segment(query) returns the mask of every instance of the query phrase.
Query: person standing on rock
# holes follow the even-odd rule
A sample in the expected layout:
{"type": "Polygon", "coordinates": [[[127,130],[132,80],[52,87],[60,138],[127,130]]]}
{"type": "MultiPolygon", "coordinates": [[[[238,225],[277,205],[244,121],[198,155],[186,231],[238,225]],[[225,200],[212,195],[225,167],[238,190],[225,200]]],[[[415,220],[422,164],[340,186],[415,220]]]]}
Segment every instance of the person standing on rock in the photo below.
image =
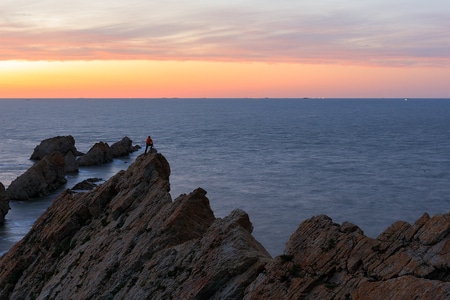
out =
{"type": "Polygon", "coordinates": [[[151,136],[149,135],[146,140],[146,144],[145,153],[146,154],[149,147],[150,147],[150,151],[148,152],[151,152],[153,147],[153,142],[151,136]]]}

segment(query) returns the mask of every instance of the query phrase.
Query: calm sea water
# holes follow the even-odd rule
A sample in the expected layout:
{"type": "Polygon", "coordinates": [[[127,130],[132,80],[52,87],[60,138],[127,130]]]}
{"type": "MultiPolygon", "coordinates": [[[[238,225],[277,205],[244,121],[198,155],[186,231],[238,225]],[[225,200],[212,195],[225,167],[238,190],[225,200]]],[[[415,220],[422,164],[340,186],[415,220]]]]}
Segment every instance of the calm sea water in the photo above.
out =
{"type": "MultiPolygon", "coordinates": [[[[146,135],[152,135],[156,147],[168,160],[171,166],[171,193],[173,199],[198,187],[206,189],[216,217],[224,217],[237,207],[248,213],[254,226],[254,235],[273,256],[281,254],[288,239],[302,221],[317,214],[327,214],[336,222],[350,221],[358,225],[368,236],[375,237],[396,220],[413,222],[425,212],[432,214],[448,212],[450,208],[450,99],[327,99],[323,100],[303,99],[112,99],[41,100],[0,100],[0,181],[6,186],[33,164],[28,158],[41,140],[60,135],[74,135],[78,150],[86,152],[95,142],[102,141],[112,144],[127,135],[136,144],[143,145],[146,135]]],[[[0,253],[6,251],[26,234],[38,216],[48,207],[55,195],[26,202],[13,202],[4,226],[0,228],[0,253]]],[[[81,180],[91,177],[108,178],[131,163],[143,150],[104,166],[82,169],[79,174],[69,176],[68,189],[81,180]]]]}

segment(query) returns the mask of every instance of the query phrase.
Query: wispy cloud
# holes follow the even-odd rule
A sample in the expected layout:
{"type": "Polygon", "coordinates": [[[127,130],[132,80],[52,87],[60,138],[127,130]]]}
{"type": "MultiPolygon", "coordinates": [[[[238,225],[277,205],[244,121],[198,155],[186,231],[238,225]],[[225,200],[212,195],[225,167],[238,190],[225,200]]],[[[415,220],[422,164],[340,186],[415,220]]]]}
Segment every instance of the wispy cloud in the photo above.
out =
{"type": "Polygon", "coordinates": [[[450,64],[450,38],[448,34],[450,7],[447,0],[414,1],[366,1],[357,4],[334,0],[319,0],[309,4],[304,1],[231,1],[138,1],[78,1],[70,3],[53,0],[34,1],[20,0],[6,0],[0,9],[0,60],[84,60],[121,59],[241,61],[376,64],[423,65],[450,64]]]}

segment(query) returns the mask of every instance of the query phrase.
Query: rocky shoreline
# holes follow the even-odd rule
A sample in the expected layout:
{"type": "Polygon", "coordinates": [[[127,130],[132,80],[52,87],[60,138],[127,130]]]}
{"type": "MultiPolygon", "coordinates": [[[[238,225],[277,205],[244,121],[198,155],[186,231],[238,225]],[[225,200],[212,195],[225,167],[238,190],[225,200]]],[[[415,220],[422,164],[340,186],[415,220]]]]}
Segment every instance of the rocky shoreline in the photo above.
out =
{"type": "MultiPolygon", "coordinates": [[[[283,254],[273,258],[251,234],[253,229],[249,216],[238,208],[225,218],[215,218],[205,191],[201,187],[172,201],[170,194],[170,165],[161,153],[140,154],[134,163],[102,184],[90,186],[91,191],[77,192],[67,189],[58,196],[25,237],[0,258],[0,299],[278,299],[450,299],[450,213],[430,217],[427,213],[412,225],[401,221],[394,223],[375,239],[365,236],[360,228],[350,223],[337,224],[325,215],[317,216],[302,222],[287,243],[283,254]]],[[[8,194],[0,184],[0,199],[8,194]]]]}
{"type": "MultiPolygon", "coordinates": [[[[9,185],[3,199],[0,195],[0,201],[4,202],[10,200],[28,200],[31,198],[41,197],[46,195],[64,185],[67,181],[65,177],[67,174],[79,172],[79,167],[86,167],[103,164],[111,162],[115,158],[125,156],[141,148],[138,146],[133,146],[131,141],[127,136],[110,146],[106,143],[102,142],[95,143],[86,154],[79,152],[75,146],[75,139],[71,136],[56,136],[42,141],[34,150],[30,157],[36,163],[23,174],[18,177],[9,185]]],[[[0,220],[3,221],[7,211],[3,214],[0,208],[0,220]]]]}

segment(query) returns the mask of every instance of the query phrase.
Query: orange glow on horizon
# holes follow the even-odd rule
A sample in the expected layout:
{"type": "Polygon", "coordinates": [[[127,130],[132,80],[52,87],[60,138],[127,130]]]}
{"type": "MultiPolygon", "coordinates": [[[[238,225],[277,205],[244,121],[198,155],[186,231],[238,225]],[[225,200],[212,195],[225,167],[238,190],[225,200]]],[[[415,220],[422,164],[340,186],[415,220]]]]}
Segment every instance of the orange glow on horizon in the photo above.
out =
{"type": "Polygon", "coordinates": [[[278,63],[274,64],[262,63],[182,61],[154,61],[140,60],[114,61],[70,61],[60,62],[34,61],[0,61],[0,98],[151,98],[174,97],[186,98],[195,97],[369,97],[450,97],[449,91],[445,79],[450,77],[450,70],[433,67],[387,67],[278,63]]]}

